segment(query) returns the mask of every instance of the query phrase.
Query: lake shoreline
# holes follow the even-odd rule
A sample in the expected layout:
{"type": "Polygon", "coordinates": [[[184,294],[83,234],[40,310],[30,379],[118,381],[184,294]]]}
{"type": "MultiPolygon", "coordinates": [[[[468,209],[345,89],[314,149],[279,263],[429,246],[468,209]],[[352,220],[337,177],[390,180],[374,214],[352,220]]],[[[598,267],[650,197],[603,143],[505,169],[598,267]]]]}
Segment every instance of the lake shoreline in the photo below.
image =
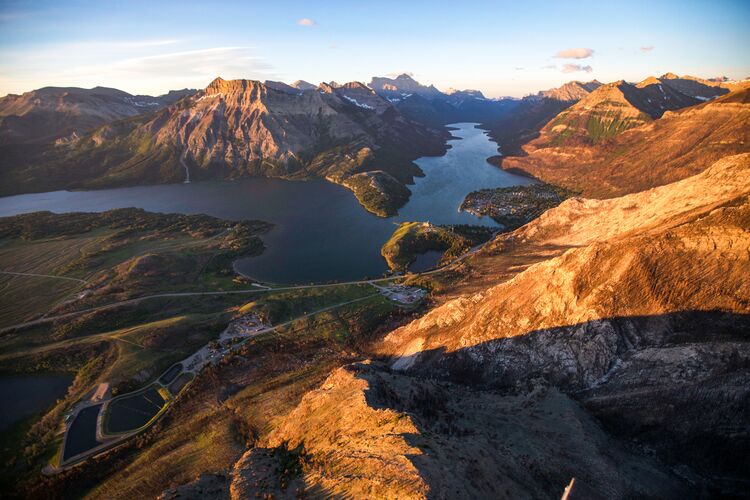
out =
{"type": "Polygon", "coordinates": [[[228,220],[262,220],[274,225],[262,238],[265,249],[260,256],[236,259],[231,265],[240,277],[264,283],[297,284],[345,281],[381,276],[389,269],[379,249],[392,235],[398,224],[408,221],[423,221],[438,225],[470,224],[497,227],[496,223],[487,217],[480,219],[458,209],[466,194],[479,189],[527,184],[534,181],[507,173],[488,164],[486,159],[497,152],[497,144],[475,123],[449,124],[451,135],[446,142],[446,153],[441,156],[422,157],[414,161],[426,176],[415,177],[408,202],[398,209],[398,215],[386,218],[376,216],[364,209],[350,189],[323,179],[291,180],[264,178],[246,178],[228,181],[203,181],[186,184],[166,184],[87,191],[59,191],[0,198],[0,216],[47,210],[54,212],[99,212],[115,208],[134,207],[160,213],[205,214],[228,220]]]}

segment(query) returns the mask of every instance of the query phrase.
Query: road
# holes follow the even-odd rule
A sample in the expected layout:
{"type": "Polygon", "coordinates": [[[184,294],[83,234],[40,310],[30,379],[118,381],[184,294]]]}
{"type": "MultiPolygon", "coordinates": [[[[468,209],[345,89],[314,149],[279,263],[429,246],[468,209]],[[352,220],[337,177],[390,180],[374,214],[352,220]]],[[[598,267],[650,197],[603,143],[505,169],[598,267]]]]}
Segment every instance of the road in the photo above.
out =
{"type": "MultiPolygon", "coordinates": [[[[225,295],[270,293],[308,289],[367,284],[371,285],[382,282],[387,282],[402,278],[404,276],[391,276],[391,277],[322,284],[316,284],[268,288],[258,288],[235,290],[191,292],[167,292],[149,295],[71,312],[54,316],[44,316],[35,320],[0,328],[0,334],[15,330],[52,322],[57,320],[64,319],[87,313],[106,310],[128,305],[134,305],[144,301],[163,298],[191,297],[225,295]]],[[[415,274],[416,277],[431,275],[445,270],[459,263],[482,248],[486,242],[472,248],[467,252],[441,267],[428,271],[415,274]]]]}
{"type": "MultiPolygon", "coordinates": [[[[378,292],[366,296],[322,308],[312,312],[304,314],[282,323],[255,332],[241,341],[222,350],[216,358],[207,358],[206,362],[200,365],[198,369],[189,370],[185,369],[185,372],[197,373],[207,363],[215,363],[225,355],[239,348],[261,334],[273,332],[278,329],[292,324],[298,321],[335,309],[348,305],[364,301],[380,295],[378,292]]],[[[50,467],[46,473],[56,473],[66,469],[90,457],[103,452],[143,431],[143,428],[123,435],[109,437],[100,445],[62,461],[59,467],[50,467]]],[[[63,443],[62,456],[64,456],[64,448],[67,441],[67,433],[80,412],[88,407],[105,404],[107,400],[85,401],[80,403],[72,410],[69,422],[66,427],[63,443]]],[[[102,442],[101,426],[100,428],[101,416],[97,421],[97,438],[102,442]]],[[[173,403],[176,399],[171,399],[165,402],[165,407],[173,403]]],[[[161,377],[156,377],[157,382],[161,377]]],[[[201,350],[206,350],[205,346],[201,350]]]]}

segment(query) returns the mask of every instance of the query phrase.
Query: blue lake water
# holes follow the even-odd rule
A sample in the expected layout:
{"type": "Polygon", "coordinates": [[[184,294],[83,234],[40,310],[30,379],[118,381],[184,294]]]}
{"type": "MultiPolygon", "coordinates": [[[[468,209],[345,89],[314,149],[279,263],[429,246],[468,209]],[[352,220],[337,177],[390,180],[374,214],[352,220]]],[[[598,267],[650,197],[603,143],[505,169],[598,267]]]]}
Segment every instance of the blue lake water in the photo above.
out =
{"type": "Polygon", "coordinates": [[[453,135],[459,138],[449,142],[452,147],[442,157],[424,157],[415,161],[427,175],[415,180],[415,185],[409,187],[413,195],[396,217],[384,219],[368,213],[348,189],[322,180],[302,181],[256,178],[237,180],[133,187],[92,191],[57,191],[0,198],[0,216],[44,210],[61,213],[76,211],[103,211],[114,208],[137,207],[156,212],[201,213],[232,220],[261,219],[276,225],[264,238],[266,249],[262,256],[238,260],[238,271],[260,280],[278,283],[301,283],[351,280],[382,275],[387,266],[380,254],[380,248],[401,221],[428,221],[435,224],[473,224],[496,225],[489,217],[481,219],[457,210],[466,195],[473,190],[532,183],[530,179],[505,172],[487,163],[485,158],[497,154],[497,145],[471,123],[454,124],[453,135]]]}

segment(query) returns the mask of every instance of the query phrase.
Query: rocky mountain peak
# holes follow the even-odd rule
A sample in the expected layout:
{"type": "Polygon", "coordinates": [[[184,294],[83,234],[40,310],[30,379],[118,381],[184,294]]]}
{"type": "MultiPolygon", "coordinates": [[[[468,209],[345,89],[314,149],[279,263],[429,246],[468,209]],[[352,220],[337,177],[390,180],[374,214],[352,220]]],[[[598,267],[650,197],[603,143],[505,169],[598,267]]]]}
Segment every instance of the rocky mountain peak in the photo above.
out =
{"type": "Polygon", "coordinates": [[[661,81],[655,77],[651,76],[648,77],[642,81],[636,84],[636,87],[641,88],[645,87],[649,85],[657,85],[661,84],[661,81]]]}
{"type": "Polygon", "coordinates": [[[259,88],[267,88],[264,84],[255,80],[235,79],[237,80],[225,80],[220,77],[216,77],[205,89],[205,95],[212,95],[216,94],[243,93],[259,88]]]}
{"type": "Polygon", "coordinates": [[[374,93],[374,91],[369,87],[362,83],[357,81],[353,81],[339,86],[341,88],[353,90],[357,89],[365,91],[369,93],[374,93]]]}
{"type": "Polygon", "coordinates": [[[555,100],[571,102],[572,101],[577,101],[585,97],[591,92],[600,87],[602,84],[596,80],[588,82],[572,81],[559,87],[539,92],[537,96],[555,100]]]}
{"type": "Polygon", "coordinates": [[[291,87],[293,87],[300,90],[311,90],[317,88],[316,86],[306,81],[302,80],[297,80],[291,84],[291,87]]]}
{"type": "Polygon", "coordinates": [[[397,82],[398,81],[403,81],[407,82],[418,83],[413,78],[413,77],[408,74],[404,73],[401,74],[396,77],[397,82]]]}

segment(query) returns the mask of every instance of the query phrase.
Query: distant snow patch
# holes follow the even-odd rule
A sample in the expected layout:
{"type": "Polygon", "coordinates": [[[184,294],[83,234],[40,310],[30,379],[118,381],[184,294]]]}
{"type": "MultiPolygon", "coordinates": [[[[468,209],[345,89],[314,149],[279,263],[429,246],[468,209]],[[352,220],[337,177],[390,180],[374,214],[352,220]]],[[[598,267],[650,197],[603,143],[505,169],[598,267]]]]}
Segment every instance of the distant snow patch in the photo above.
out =
{"type": "Polygon", "coordinates": [[[361,108],[372,110],[375,108],[371,106],[364,103],[359,102],[354,98],[345,95],[341,95],[353,104],[361,108]]]}
{"type": "Polygon", "coordinates": [[[202,101],[200,100],[208,99],[212,98],[219,97],[223,96],[223,93],[217,93],[215,94],[207,95],[201,96],[201,97],[196,100],[198,101],[202,101]]]}

